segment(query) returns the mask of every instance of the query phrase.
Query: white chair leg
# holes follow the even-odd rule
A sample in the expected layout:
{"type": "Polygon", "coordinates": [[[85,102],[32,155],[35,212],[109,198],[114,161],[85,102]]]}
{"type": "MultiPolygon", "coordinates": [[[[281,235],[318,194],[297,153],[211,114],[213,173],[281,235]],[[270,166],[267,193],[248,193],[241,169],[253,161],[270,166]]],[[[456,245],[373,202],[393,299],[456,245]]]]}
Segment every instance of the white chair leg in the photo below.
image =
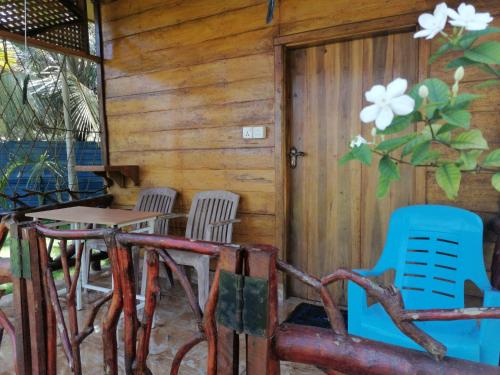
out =
{"type": "Polygon", "coordinates": [[[142,269],[141,284],[140,295],[144,297],[146,292],[147,280],[147,263],[145,257],[143,257],[142,262],[142,269]]]}
{"type": "Polygon", "coordinates": [[[209,268],[210,260],[209,256],[204,256],[199,256],[194,266],[196,270],[198,279],[198,298],[200,307],[202,311],[204,311],[206,303],[208,299],[209,289],[209,268]]]}
{"type": "MultiPolygon", "coordinates": [[[[86,284],[88,281],[88,269],[87,254],[88,250],[84,244],[84,247],[81,259],[81,264],[80,273],[77,286],[76,294],[76,298],[77,310],[81,310],[83,305],[82,298],[82,284],[86,284]]],[[[75,250],[79,246],[79,242],[75,242],[75,250]]]]}

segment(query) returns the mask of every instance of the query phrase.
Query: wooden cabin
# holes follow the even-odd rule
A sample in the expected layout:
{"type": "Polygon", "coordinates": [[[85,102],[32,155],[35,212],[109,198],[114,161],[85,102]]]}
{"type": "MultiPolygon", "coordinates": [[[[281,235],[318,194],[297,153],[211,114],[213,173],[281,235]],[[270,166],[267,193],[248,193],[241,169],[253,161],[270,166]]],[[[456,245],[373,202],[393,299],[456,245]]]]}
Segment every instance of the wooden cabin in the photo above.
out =
{"type": "MultiPolygon", "coordinates": [[[[197,192],[225,189],[241,197],[231,244],[171,236],[125,233],[115,221],[106,229],[56,230],[17,219],[44,219],[40,207],[21,210],[0,223],[0,241],[3,245],[9,231],[13,242],[11,263],[0,259],[0,281],[13,281],[12,303],[7,313],[0,307],[0,344],[4,328],[12,343],[5,353],[13,358],[8,370],[17,374],[55,374],[62,369],[75,374],[105,367],[105,373],[149,374],[167,372],[158,344],[166,336],[176,352],[168,353],[174,375],[189,351],[195,358],[194,374],[206,365],[207,374],[235,375],[240,370],[239,345],[245,346],[248,374],[279,375],[281,361],[312,367],[311,373],[293,365],[290,374],[369,374],[409,373],[498,374],[497,367],[445,356],[447,348],[413,322],[435,320],[496,320],[500,315],[499,305],[416,310],[406,309],[399,290],[370,283],[366,277],[344,269],[372,268],[383,252],[390,215],[399,207],[420,204],[440,204],[460,207],[477,213],[486,224],[499,216],[500,196],[490,183],[493,172],[464,174],[458,200],[450,201],[435,182],[433,170],[401,165],[401,176],[384,199],[376,199],[378,168],[357,163],[339,164],[351,141],[359,133],[369,140],[373,135],[360,119],[360,110],[367,104],[363,94],[376,84],[387,84],[399,76],[407,79],[410,86],[431,76],[452,84],[454,80],[444,58],[429,66],[428,59],[438,49],[438,42],[414,38],[420,13],[432,12],[438,0],[56,0],[40,2],[55,9],[67,19],[57,26],[44,9],[33,7],[47,23],[30,29],[26,23],[0,21],[0,38],[97,62],[99,122],[102,127],[102,165],[74,167],[106,178],[109,196],[85,199],[84,204],[128,209],[135,206],[141,189],[169,187],[179,193],[173,212],[187,213],[197,192]],[[379,303],[402,332],[429,353],[380,343],[374,339],[349,336],[345,321],[348,280],[363,287],[379,303]],[[77,308],[80,264],[87,240],[97,240],[109,252],[108,293],[85,305],[89,312],[85,320],[77,308]],[[206,282],[212,277],[211,289],[206,291],[205,306],[197,301],[191,281],[168,250],[206,257],[206,282]],[[282,309],[289,301],[321,302],[328,329],[283,323],[282,309]],[[154,330],[161,261],[180,280],[171,300],[162,304],[171,310],[166,325],[154,330]],[[143,317],[139,324],[136,296],[137,276],[131,248],[144,250],[143,317]],[[49,249],[55,240],[62,241],[59,263],[67,297],[62,305],[54,279],[49,249]],[[97,53],[93,55],[88,48],[89,20],[96,23],[97,53]],[[69,260],[69,241],[73,241],[74,260],[69,260]],[[117,337],[124,342],[118,351],[117,337]],[[212,256],[211,277],[207,269],[212,256]],[[68,271],[75,265],[76,277],[68,271]]],[[[500,147],[500,85],[492,85],[479,91],[477,84],[487,78],[483,71],[466,68],[460,89],[483,94],[472,106],[472,123],[482,131],[491,149],[500,147]]],[[[496,238],[485,236],[484,264],[490,274],[495,263],[497,290],[500,273],[500,230],[496,228],[496,238]]],[[[495,17],[492,25],[500,28],[500,2],[496,0],[472,0],[477,9],[488,11],[495,17]]],[[[482,306],[481,290],[467,286],[466,295],[482,306]]],[[[156,219],[174,220],[164,212],[146,219],[154,232],[156,219]]],[[[169,235],[183,235],[183,224],[173,224],[169,235]]],[[[74,209],[82,201],[55,204],[74,209]]],[[[20,0],[10,3],[19,14],[20,0]]],[[[457,6],[460,1],[450,0],[448,6],[457,6]]],[[[391,283],[391,274],[380,281],[391,283]]],[[[92,248],[86,265],[92,264],[92,248]]]]}
{"type": "MultiPolygon", "coordinates": [[[[183,210],[187,210],[194,193],[208,189],[223,189],[238,193],[242,197],[239,213],[242,223],[235,226],[235,241],[273,244],[282,250],[282,258],[314,275],[326,274],[339,267],[371,268],[377,260],[383,245],[390,213],[397,207],[419,203],[452,204],[478,212],[486,219],[499,212],[499,194],[490,186],[488,174],[465,176],[458,201],[450,202],[433,181],[431,173],[406,169],[388,197],[382,200],[375,199],[377,170],[352,163],[342,168],[337,161],[347,151],[349,140],[359,133],[370,137],[368,128],[361,125],[358,114],[363,105],[363,93],[376,83],[387,83],[396,77],[405,77],[412,83],[431,75],[452,82],[452,73],[444,70],[444,60],[429,67],[426,62],[435,45],[413,38],[419,14],[434,7],[436,1],[281,0],[277,1],[272,22],[266,24],[267,0],[195,0],[187,1],[149,0],[139,1],[120,0],[103,2],[102,15],[106,114],[110,165],[139,165],[141,186],[112,187],[115,205],[132,206],[141,187],[169,186],[181,192],[183,210]],[[264,127],[266,131],[263,139],[243,139],[244,127],[264,127]],[[293,146],[307,155],[299,159],[297,168],[291,169],[286,155],[293,146]]],[[[500,144],[499,87],[494,85],[474,107],[473,121],[484,133],[493,148],[500,144]]],[[[304,286],[292,284],[288,288],[288,294],[307,298],[315,298],[304,286]]],[[[475,82],[482,78],[481,73],[466,72],[463,87],[474,91],[475,82]]],[[[500,10],[497,1],[475,1],[476,6],[497,14],[500,10]]],[[[345,303],[345,294],[339,290],[336,295],[345,303]]],[[[489,265],[491,249],[484,255],[489,265]]]]}

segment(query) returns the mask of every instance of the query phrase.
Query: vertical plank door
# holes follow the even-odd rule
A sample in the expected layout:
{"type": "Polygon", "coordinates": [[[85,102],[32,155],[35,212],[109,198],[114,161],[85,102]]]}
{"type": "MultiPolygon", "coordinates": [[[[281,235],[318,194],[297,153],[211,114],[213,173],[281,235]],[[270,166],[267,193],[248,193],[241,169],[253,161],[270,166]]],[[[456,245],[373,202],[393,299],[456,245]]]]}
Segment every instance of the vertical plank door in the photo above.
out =
{"type": "MultiPolygon", "coordinates": [[[[418,44],[413,38],[413,33],[400,33],[328,44],[287,51],[287,83],[288,87],[287,110],[287,133],[289,150],[294,147],[306,155],[297,157],[297,166],[292,168],[288,159],[289,183],[288,243],[287,256],[289,262],[313,275],[322,276],[340,267],[357,268],[368,268],[374,265],[383,246],[389,215],[395,208],[415,202],[415,173],[410,169],[402,168],[401,179],[384,200],[376,200],[375,195],[377,180],[377,158],[371,167],[363,167],[355,161],[343,166],[339,166],[339,160],[348,150],[348,144],[355,135],[362,134],[369,141],[371,127],[360,123],[359,113],[366,104],[363,94],[375,84],[387,84],[396,77],[407,78],[410,85],[417,80],[418,44]]],[[[314,291],[291,279],[287,283],[288,295],[314,300],[319,298],[314,291]]],[[[332,287],[335,300],[342,304],[346,304],[346,284],[332,287]]]]}

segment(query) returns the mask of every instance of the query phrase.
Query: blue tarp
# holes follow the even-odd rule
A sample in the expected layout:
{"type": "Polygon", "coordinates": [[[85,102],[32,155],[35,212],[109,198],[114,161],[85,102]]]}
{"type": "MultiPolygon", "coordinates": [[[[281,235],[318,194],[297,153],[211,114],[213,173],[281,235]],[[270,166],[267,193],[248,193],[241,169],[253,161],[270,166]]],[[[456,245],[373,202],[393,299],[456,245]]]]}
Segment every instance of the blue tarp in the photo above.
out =
{"type": "MultiPolygon", "coordinates": [[[[8,184],[2,192],[11,196],[16,193],[21,195],[26,193],[25,188],[40,191],[50,191],[59,188],[67,188],[66,149],[65,142],[23,141],[5,141],[0,143],[0,169],[5,174],[9,166],[14,160],[25,161],[22,166],[18,167],[9,175],[8,184]],[[57,186],[56,175],[46,168],[38,181],[33,181],[27,186],[34,164],[45,152],[48,156],[48,160],[54,161],[58,166],[64,177],[59,179],[59,186],[57,186]]],[[[102,161],[100,144],[96,142],[76,142],[76,165],[100,165],[102,161]]],[[[79,191],[91,192],[102,189],[104,185],[103,179],[90,172],[77,172],[79,191]]],[[[21,200],[30,206],[37,206],[41,204],[40,197],[32,196],[21,200]]],[[[103,193],[99,192],[94,194],[86,193],[80,195],[80,199],[103,193]]],[[[7,207],[0,207],[0,212],[8,211],[7,207]]],[[[62,198],[66,200],[70,200],[66,193],[62,198]]],[[[44,203],[51,203],[49,200],[44,203]]]]}

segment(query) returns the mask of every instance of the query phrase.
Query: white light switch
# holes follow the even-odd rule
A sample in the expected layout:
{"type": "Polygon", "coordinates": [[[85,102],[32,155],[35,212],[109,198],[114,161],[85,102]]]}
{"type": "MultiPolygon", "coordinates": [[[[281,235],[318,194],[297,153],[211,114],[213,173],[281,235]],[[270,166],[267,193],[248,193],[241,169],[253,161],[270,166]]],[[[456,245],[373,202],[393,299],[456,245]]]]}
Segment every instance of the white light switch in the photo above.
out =
{"type": "Polygon", "coordinates": [[[243,139],[252,139],[253,137],[253,128],[251,127],[243,127],[242,134],[243,139]]]}
{"type": "Polygon", "coordinates": [[[256,126],[258,127],[253,127],[253,138],[256,139],[262,139],[266,138],[266,127],[264,126],[256,126]]]}

